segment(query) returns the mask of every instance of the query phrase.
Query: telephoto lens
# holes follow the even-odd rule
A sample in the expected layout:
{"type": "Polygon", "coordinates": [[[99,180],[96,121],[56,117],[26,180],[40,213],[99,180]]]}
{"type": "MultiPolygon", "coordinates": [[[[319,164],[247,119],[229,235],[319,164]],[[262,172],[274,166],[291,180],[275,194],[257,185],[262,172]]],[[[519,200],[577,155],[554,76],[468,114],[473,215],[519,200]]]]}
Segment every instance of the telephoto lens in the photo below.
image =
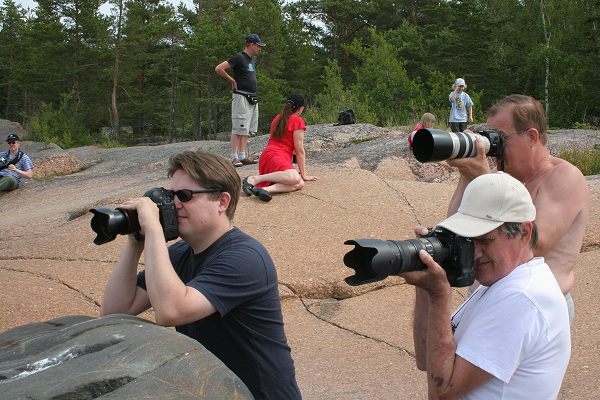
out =
{"type": "Polygon", "coordinates": [[[474,157],[477,153],[475,142],[478,138],[483,142],[487,156],[503,157],[503,143],[502,136],[493,130],[482,130],[477,133],[465,132],[449,132],[437,129],[423,128],[416,132],[413,138],[413,153],[416,159],[421,162],[427,162],[440,161],[458,158],[474,157]]]}
{"type": "Polygon", "coordinates": [[[348,284],[354,286],[381,280],[391,275],[397,275],[426,268],[418,254],[421,249],[427,251],[438,264],[445,270],[450,285],[456,287],[470,286],[473,282],[474,247],[471,239],[460,236],[440,227],[430,230],[428,235],[420,238],[400,241],[388,240],[366,239],[347,240],[343,244],[354,245],[354,249],[345,254],[343,261],[345,265],[354,270],[354,275],[344,279],[348,284]]]}
{"type": "Polygon", "coordinates": [[[445,259],[449,252],[437,238],[421,238],[402,241],[367,239],[348,240],[343,243],[356,246],[344,256],[344,264],[355,270],[355,275],[346,279],[347,283],[353,285],[366,283],[383,279],[389,276],[422,269],[426,266],[420,260],[418,253],[420,249],[427,249],[435,254],[437,259],[445,259]]]}

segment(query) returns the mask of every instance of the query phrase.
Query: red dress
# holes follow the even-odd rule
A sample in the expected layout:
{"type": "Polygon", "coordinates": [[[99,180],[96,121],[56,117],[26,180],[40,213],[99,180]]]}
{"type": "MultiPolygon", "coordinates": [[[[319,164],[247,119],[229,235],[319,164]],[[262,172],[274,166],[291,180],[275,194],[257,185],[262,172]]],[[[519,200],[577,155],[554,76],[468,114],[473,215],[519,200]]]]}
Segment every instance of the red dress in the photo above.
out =
{"type": "MultiPolygon", "coordinates": [[[[288,120],[285,135],[281,138],[274,138],[272,135],[276,122],[280,119],[279,113],[273,120],[270,127],[271,136],[267,145],[259,157],[259,174],[263,175],[268,173],[293,169],[294,167],[292,160],[295,149],[294,144],[294,137],[293,132],[299,130],[306,130],[305,122],[302,118],[295,114],[291,114],[288,120]]],[[[263,182],[256,185],[258,187],[265,187],[271,185],[271,182],[263,182]]]]}
{"type": "Polygon", "coordinates": [[[423,129],[424,127],[422,123],[418,123],[413,130],[408,136],[409,149],[412,149],[413,145],[413,140],[414,136],[418,130],[423,129]]]}

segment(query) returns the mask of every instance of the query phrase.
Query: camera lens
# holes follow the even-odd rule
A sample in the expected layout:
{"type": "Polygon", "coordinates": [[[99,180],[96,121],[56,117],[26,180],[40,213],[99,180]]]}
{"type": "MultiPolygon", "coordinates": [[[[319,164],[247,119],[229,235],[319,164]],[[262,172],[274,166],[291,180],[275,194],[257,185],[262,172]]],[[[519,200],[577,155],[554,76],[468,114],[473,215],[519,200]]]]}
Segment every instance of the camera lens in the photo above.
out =
{"type": "Polygon", "coordinates": [[[449,248],[436,237],[426,237],[428,238],[413,239],[401,241],[368,239],[356,240],[348,240],[343,244],[354,245],[356,247],[344,256],[344,264],[355,270],[355,275],[345,279],[349,285],[356,285],[381,280],[390,275],[396,275],[406,272],[419,270],[425,267],[417,253],[422,249],[426,250],[440,265],[450,254],[449,248]]]}
{"type": "Polygon", "coordinates": [[[482,140],[487,153],[490,148],[490,142],[487,137],[473,133],[463,132],[448,132],[443,130],[423,128],[418,131],[413,138],[413,153],[416,159],[421,162],[440,161],[451,159],[471,157],[475,156],[477,152],[475,144],[477,138],[482,140]]]}
{"type": "Polygon", "coordinates": [[[94,214],[91,221],[91,228],[98,235],[94,240],[95,245],[100,245],[114,240],[118,234],[128,234],[138,232],[140,228],[136,211],[131,211],[119,209],[98,208],[88,210],[94,214]]]}

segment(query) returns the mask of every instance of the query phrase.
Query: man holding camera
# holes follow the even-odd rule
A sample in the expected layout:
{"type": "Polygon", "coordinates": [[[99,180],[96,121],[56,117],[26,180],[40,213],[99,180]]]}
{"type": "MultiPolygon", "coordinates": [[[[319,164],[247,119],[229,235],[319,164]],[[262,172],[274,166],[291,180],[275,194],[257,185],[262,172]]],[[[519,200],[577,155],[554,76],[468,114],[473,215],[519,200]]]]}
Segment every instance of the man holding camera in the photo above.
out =
{"type": "Polygon", "coordinates": [[[165,326],[175,326],[177,331],[196,339],[220,359],[246,384],[256,399],[297,399],[302,398],[295,379],[294,364],[284,331],[276,270],[267,250],[257,241],[232,225],[234,215],[240,192],[239,176],[227,158],[198,151],[187,151],[170,157],[168,171],[174,196],[180,240],[167,248],[157,205],[148,196],[127,201],[119,208],[137,211],[142,242],[130,235],[108,282],[100,311],[101,315],[124,313],[136,315],[152,306],[157,324],[165,326]],[[138,274],[136,268],[144,251],[145,270],[138,274]]]}
{"type": "Polygon", "coordinates": [[[533,256],[537,238],[536,223],[536,210],[526,186],[508,174],[500,172],[476,177],[465,189],[458,211],[438,225],[464,237],[471,238],[474,246],[474,275],[481,284],[451,317],[450,311],[452,291],[444,269],[423,249],[418,254],[427,269],[401,274],[408,283],[416,286],[416,299],[413,331],[417,368],[427,371],[429,398],[512,399],[535,393],[535,398],[556,398],[570,358],[570,331],[567,304],[559,286],[543,258],[533,256]]]}
{"type": "Polygon", "coordinates": [[[21,182],[21,179],[31,179],[33,175],[33,165],[29,157],[20,150],[20,139],[18,135],[14,133],[12,133],[7,136],[6,141],[9,147],[8,151],[0,152],[0,192],[7,192],[18,188],[21,182]]]}
{"type": "MultiPolygon", "coordinates": [[[[519,95],[510,95],[492,106],[487,114],[487,127],[495,130],[503,136],[504,154],[502,161],[498,159],[498,165],[503,165],[505,171],[523,183],[531,195],[537,210],[536,224],[538,228],[539,236],[534,255],[543,257],[552,270],[569,305],[569,315],[572,322],[574,307],[570,292],[574,284],[574,267],[581,247],[586,226],[588,222],[591,199],[589,188],[585,179],[579,169],[563,159],[551,156],[546,145],[548,137],[546,117],[541,103],[529,96],[519,95]]],[[[448,209],[448,216],[456,211],[468,183],[476,177],[491,171],[482,142],[477,140],[477,157],[449,160],[449,164],[459,169],[460,179],[448,209]]]]}

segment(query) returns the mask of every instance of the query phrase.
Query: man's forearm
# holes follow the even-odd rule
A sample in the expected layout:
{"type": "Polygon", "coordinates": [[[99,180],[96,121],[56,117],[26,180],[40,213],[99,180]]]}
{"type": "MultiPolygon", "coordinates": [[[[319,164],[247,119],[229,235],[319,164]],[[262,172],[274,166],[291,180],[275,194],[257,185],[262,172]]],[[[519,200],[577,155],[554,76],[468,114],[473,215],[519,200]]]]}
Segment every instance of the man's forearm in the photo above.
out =
{"type": "Polygon", "coordinates": [[[429,297],[426,291],[418,287],[415,287],[415,304],[413,320],[413,338],[415,350],[416,365],[419,370],[425,371],[427,367],[426,362],[426,350],[427,330],[429,302],[429,297]]]}
{"type": "Polygon", "coordinates": [[[177,275],[170,261],[168,249],[161,229],[153,232],[147,232],[145,239],[145,262],[146,284],[148,295],[154,311],[157,323],[167,326],[172,325],[171,321],[177,318],[180,310],[179,303],[186,295],[186,286],[177,275]]]}
{"type": "Polygon", "coordinates": [[[105,315],[119,313],[136,314],[132,307],[134,303],[137,287],[137,268],[143,249],[143,245],[134,241],[132,238],[129,238],[110,277],[105,290],[100,310],[100,315],[105,315]]]}
{"type": "Polygon", "coordinates": [[[450,216],[456,213],[461,203],[464,191],[469,182],[467,178],[462,175],[460,175],[459,181],[451,199],[448,208],[447,212],[447,216],[450,216]]]}
{"type": "Polygon", "coordinates": [[[427,342],[427,363],[429,395],[430,399],[437,399],[443,394],[452,389],[450,384],[454,370],[456,354],[456,347],[451,326],[450,313],[450,302],[451,292],[449,287],[448,293],[434,296],[430,296],[429,304],[427,342]]]}

